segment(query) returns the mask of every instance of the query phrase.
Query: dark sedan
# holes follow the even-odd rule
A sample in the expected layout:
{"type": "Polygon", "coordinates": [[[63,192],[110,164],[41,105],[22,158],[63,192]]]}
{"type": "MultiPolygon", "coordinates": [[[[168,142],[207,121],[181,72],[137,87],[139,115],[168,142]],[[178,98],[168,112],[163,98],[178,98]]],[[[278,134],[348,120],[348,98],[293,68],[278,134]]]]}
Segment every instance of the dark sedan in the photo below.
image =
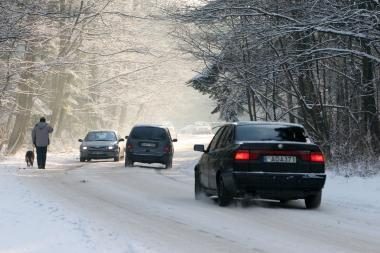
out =
{"type": "Polygon", "coordinates": [[[304,199],[307,208],[318,208],[321,202],[322,190],[326,180],[324,157],[319,147],[309,141],[302,125],[286,123],[252,122],[242,122],[227,124],[219,129],[206,150],[203,145],[195,145],[193,150],[204,152],[199,162],[195,168],[195,198],[199,199],[202,192],[208,196],[217,196],[219,206],[226,206],[236,197],[246,198],[255,197],[278,200],[282,202],[297,199],[304,199]]]}

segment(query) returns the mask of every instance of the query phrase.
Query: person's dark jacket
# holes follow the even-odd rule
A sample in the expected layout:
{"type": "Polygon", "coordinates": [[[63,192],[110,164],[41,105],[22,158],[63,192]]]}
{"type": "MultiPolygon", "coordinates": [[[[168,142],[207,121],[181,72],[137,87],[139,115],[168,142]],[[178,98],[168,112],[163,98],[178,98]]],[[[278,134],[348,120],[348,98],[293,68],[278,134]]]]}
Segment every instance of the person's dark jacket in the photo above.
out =
{"type": "Polygon", "coordinates": [[[33,144],[37,147],[45,147],[49,145],[49,134],[53,132],[53,128],[48,124],[45,122],[40,122],[36,124],[32,131],[32,136],[33,144]]]}

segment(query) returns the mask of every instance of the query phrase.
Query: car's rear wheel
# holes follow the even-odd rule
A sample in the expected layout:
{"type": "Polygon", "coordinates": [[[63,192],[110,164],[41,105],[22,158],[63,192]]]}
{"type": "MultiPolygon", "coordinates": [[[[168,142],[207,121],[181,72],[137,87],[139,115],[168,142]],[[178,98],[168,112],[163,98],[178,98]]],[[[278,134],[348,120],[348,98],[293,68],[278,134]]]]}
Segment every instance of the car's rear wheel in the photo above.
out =
{"type": "Polygon", "coordinates": [[[288,199],[281,199],[280,202],[282,204],[287,204],[291,201],[288,199]]]}
{"type": "Polygon", "coordinates": [[[172,168],[172,158],[168,160],[165,164],[165,169],[172,168]]]}
{"type": "Polygon", "coordinates": [[[83,157],[80,157],[80,162],[85,162],[87,160],[83,157]]]}
{"type": "Polygon", "coordinates": [[[134,162],[129,159],[128,158],[126,154],[125,157],[125,167],[133,167],[134,162]]]}
{"type": "Polygon", "coordinates": [[[315,209],[319,207],[321,203],[322,193],[322,191],[319,191],[317,194],[311,195],[305,198],[305,204],[307,209],[315,209]]]}
{"type": "Polygon", "coordinates": [[[222,176],[219,176],[217,189],[218,197],[218,205],[221,206],[227,206],[231,203],[233,198],[231,194],[227,189],[225,186],[222,176]]]}
{"type": "Polygon", "coordinates": [[[196,200],[200,200],[201,199],[201,195],[203,192],[203,188],[200,181],[200,172],[196,170],[195,169],[195,173],[194,176],[195,174],[194,191],[194,195],[196,200]]]}

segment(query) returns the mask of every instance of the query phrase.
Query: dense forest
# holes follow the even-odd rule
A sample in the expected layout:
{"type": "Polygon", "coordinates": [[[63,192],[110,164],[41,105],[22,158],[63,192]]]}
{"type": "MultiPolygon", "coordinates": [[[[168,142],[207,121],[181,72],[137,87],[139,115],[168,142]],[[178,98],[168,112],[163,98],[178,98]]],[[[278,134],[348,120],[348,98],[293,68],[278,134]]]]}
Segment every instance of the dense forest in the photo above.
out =
{"type": "Polygon", "coordinates": [[[167,120],[170,113],[180,115],[182,121],[199,118],[207,113],[217,114],[225,121],[247,120],[286,121],[304,124],[311,139],[320,144],[330,161],[345,165],[363,162],[370,169],[378,162],[380,151],[379,97],[380,77],[380,3],[376,0],[265,0],[200,0],[178,1],[132,0],[128,1],[106,0],[2,0],[0,4],[0,152],[14,153],[30,141],[30,130],[41,115],[47,116],[54,129],[55,144],[74,140],[88,129],[107,128],[127,129],[129,125],[139,121],[167,120]],[[176,89],[187,81],[189,86],[211,98],[215,106],[196,100],[194,93],[176,89]],[[189,113],[186,104],[192,104],[197,113],[189,113]],[[190,73],[195,69],[199,74],[190,73]]]}
{"type": "Polygon", "coordinates": [[[175,8],[170,13],[179,25],[174,35],[182,40],[181,49],[204,62],[204,66],[189,83],[192,87],[209,96],[217,103],[213,113],[219,113],[221,118],[227,121],[233,121],[245,118],[252,120],[286,121],[304,124],[311,138],[322,146],[329,160],[345,166],[350,163],[363,162],[367,165],[377,163],[380,152],[379,100],[380,74],[380,6],[378,0],[264,0],[214,0],[202,1],[200,5],[175,8]]]}
{"type": "MultiPolygon", "coordinates": [[[[45,116],[49,122],[55,129],[51,148],[64,151],[64,147],[77,147],[77,139],[82,138],[87,130],[105,128],[118,130],[122,136],[128,133],[130,126],[138,122],[155,122],[175,120],[186,122],[187,118],[196,118],[189,111],[208,103],[208,98],[198,99],[197,92],[184,84],[192,75],[192,60],[181,58],[181,52],[175,50],[177,43],[167,35],[172,29],[168,19],[161,17],[166,1],[144,0],[131,0],[127,1],[113,0],[1,0],[0,4],[0,153],[13,154],[23,148],[31,147],[30,133],[31,129],[41,116],[45,116]]],[[[199,116],[206,117],[207,110],[199,116]]]]}

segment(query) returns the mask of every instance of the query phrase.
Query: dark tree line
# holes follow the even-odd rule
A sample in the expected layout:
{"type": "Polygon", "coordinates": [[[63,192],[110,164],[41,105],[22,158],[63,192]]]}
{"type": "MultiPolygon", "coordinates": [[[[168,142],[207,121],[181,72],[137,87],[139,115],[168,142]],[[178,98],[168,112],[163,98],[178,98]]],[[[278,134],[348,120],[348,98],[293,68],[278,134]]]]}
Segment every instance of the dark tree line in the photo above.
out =
{"type": "Polygon", "coordinates": [[[220,113],[221,118],[230,121],[248,117],[252,120],[263,120],[299,122],[305,125],[313,139],[322,145],[326,154],[330,157],[345,161],[349,161],[355,158],[376,159],[380,153],[379,100],[380,50],[380,4],[374,0],[342,0],[324,0],[320,1],[310,0],[212,0],[197,6],[177,9],[174,15],[180,25],[175,33],[182,41],[182,50],[190,53],[204,62],[205,67],[189,84],[196,89],[208,95],[218,103],[214,111],[220,113]]]}

